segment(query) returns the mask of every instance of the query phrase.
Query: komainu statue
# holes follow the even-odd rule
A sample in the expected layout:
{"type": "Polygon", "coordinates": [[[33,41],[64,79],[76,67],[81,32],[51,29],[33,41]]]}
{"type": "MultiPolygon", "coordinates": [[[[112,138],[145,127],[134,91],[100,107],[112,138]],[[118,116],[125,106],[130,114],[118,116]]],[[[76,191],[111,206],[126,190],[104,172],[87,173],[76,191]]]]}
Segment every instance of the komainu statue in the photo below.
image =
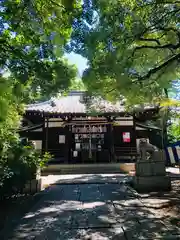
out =
{"type": "Polygon", "coordinates": [[[147,139],[141,139],[139,144],[140,158],[142,160],[154,160],[155,156],[155,153],[158,152],[158,148],[155,146],[149,143],[148,143],[147,139]]]}

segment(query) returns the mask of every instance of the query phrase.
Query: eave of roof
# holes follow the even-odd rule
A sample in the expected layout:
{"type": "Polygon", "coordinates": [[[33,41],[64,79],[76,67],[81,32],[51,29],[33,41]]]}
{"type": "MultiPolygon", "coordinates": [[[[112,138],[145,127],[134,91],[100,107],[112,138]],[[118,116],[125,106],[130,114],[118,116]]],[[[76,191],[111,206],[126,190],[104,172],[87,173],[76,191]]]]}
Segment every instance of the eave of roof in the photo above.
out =
{"type": "MultiPolygon", "coordinates": [[[[93,100],[90,107],[88,108],[86,104],[82,101],[82,93],[80,94],[71,95],[63,97],[62,97],[58,99],[51,99],[51,100],[39,103],[27,105],[26,110],[26,112],[36,112],[40,113],[57,114],[90,114],[91,110],[93,112],[106,114],[107,113],[114,113],[112,114],[119,113],[123,113],[127,112],[124,105],[119,101],[114,104],[105,100],[101,98],[97,98],[93,100]]],[[[137,111],[150,110],[157,108],[157,106],[147,105],[145,105],[144,109],[138,109],[137,107],[137,111]]]]}
{"type": "MultiPolygon", "coordinates": [[[[81,96],[76,95],[70,96],[63,97],[59,99],[55,99],[51,100],[41,103],[27,105],[26,110],[26,111],[30,111],[48,113],[71,113],[86,114],[90,111],[89,110],[86,105],[86,104],[81,101],[81,96]]],[[[91,108],[96,109],[97,112],[122,112],[126,109],[119,103],[113,104],[107,101],[100,99],[102,100],[97,101],[92,104],[91,108]]]]}
{"type": "Polygon", "coordinates": [[[148,130],[155,130],[162,131],[162,129],[156,126],[147,124],[144,124],[136,122],[136,126],[138,126],[148,130]]]}
{"type": "Polygon", "coordinates": [[[23,127],[18,130],[19,133],[24,132],[31,130],[35,130],[41,128],[39,127],[43,127],[43,124],[38,124],[36,125],[23,127]]]}

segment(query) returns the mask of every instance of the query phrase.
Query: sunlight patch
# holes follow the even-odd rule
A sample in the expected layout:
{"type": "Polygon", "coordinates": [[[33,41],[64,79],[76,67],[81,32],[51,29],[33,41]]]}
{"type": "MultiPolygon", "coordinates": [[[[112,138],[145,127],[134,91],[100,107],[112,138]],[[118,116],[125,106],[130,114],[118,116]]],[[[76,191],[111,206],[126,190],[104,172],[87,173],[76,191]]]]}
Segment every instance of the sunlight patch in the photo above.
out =
{"type": "Polygon", "coordinates": [[[83,208],[89,209],[87,208],[93,208],[107,204],[104,202],[87,202],[89,203],[85,203],[83,204],[83,208]]]}

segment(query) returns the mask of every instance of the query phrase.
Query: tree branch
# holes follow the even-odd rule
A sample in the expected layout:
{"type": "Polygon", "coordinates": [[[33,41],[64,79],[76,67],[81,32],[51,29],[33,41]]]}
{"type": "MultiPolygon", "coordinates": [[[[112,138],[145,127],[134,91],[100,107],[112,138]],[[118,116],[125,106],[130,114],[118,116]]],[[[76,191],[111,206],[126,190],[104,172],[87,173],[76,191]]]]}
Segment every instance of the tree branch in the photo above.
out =
{"type": "Polygon", "coordinates": [[[148,38],[149,39],[141,37],[138,39],[141,41],[154,42],[155,42],[159,45],[160,45],[160,41],[158,39],[148,38]]]}
{"type": "MultiPolygon", "coordinates": [[[[166,18],[169,14],[169,17],[171,17],[175,14],[177,14],[180,10],[180,8],[173,10],[169,12],[167,12],[159,19],[151,25],[147,27],[145,27],[143,31],[139,34],[137,34],[135,38],[139,39],[139,38],[143,37],[144,34],[148,32],[151,32],[152,30],[152,29],[156,28],[157,25],[160,25],[160,22],[164,20],[164,18],[166,18]]],[[[166,28],[162,28],[161,26],[161,30],[164,29],[166,28]]],[[[160,27],[159,28],[160,30],[160,27]]]]}
{"type": "Polygon", "coordinates": [[[137,79],[140,81],[146,80],[147,79],[153,74],[154,74],[165,67],[169,65],[173,62],[177,60],[179,60],[180,56],[180,53],[172,57],[157,67],[153,68],[154,69],[149,70],[149,72],[143,76],[141,76],[137,79]]]}
{"type": "Polygon", "coordinates": [[[18,28],[20,25],[24,16],[24,13],[28,5],[29,1],[26,1],[23,6],[21,11],[19,20],[16,24],[14,30],[18,29],[18,28]]]}
{"type": "Polygon", "coordinates": [[[113,89],[111,89],[107,91],[106,90],[106,94],[110,93],[116,90],[114,87],[113,89]]]}
{"type": "Polygon", "coordinates": [[[180,1],[164,1],[160,2],[160,1],[156,4],[180,4],[180,1]]]}
{"type": "Polygon", "coordinates": [[[58,7],[65,9],[65,6],[64,8],[63,4],[55,2],[56,1],[50,0],[50,2],[58,7]]]}
{"type": "Polygon", "coordinates": [[[180,31],[179,33],[178,29],[171,27],[160,27],[159,29],[162,31],[169,32],[167,31],[171,31],[175,32],[179,40],[180,43],[180,31]]]}
{"type": "Polygon", "coordinates": [[[138,8],[143,8],[151,6],[155,6],[165,4],[163,5],[168,4],[172,4],[172,5],[176,4],[180,4],[180,1],[171,1],[173,2],[169,1],[160,1],[162,2],[158,1],[154,1],[154,2],[147,3],[145,4],[141,4],[137,6],[136,5],[133,9],[133,11],[137,9],[138,8]]]}
{"type": "Polygon", "coordinates": [[[165,48],[170,49],[178,49],[180,47],[180,43],[179,43],[175,45],[171,44],[167,44],[160,46],[162,45],[158,46],[151,46],[145,45],[139,46],[135,48],[132,55],[134,56],[134,55],[137,50],[146,49],[157,49],[155,50],[160,49],[167,49],[165,48]]]}
{"type": "Polygon", "coordinates": [[[167,99],[169,98],[168,91],[168,89],[166,88],[164,88],[164,92],[167,99]]]}

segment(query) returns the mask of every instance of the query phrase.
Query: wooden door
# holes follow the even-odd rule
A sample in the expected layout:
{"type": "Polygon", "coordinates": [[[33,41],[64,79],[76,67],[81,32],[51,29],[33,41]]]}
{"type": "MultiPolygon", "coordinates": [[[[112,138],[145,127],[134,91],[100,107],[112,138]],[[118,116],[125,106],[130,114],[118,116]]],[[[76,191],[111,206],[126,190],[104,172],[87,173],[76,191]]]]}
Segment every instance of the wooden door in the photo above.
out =
{"type": "Polygon", "coordinates": [[[64,162],[64,163],[68,162],[68,154],[69,150],[68,133],[66,128],[54,127],[48,129],[48,137],[47,148],[48,152],[49,152],[55,157],[53,158],[57,158],[59,162],[64,162]]]}

